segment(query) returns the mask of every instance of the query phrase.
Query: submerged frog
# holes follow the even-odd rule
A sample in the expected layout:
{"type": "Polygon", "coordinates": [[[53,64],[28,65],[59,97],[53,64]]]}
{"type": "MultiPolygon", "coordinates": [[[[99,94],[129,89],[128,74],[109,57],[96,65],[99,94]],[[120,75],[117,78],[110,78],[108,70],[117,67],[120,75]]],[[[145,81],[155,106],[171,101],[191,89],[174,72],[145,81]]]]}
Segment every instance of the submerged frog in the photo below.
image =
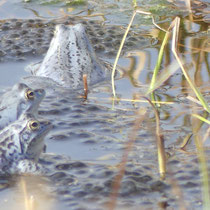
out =
{"type": "Polygon", "coordinates": [[[40,155],[43,150],[44,146],[44,138],[49,131],[52,127],[51,123],[47,121],[41,120],[38,121],[32,114],[23,114],[20,119],[12,123],[3,129],[0,133],[0,168],[1,172],[16,173],[30,173],[28,172],[34,173],[39,167],[37,163],[40,155]]]}
{"type": "Polygon", "coordinates": [[[36,89],[34,90],[30,88],[26,85],[22,83],[18,83],[11,89],[6,92],[1,96],[0,97],[0,129],[2,129],[6,126],[20,117],[22,113],[36,113],[39,105],[45,95],[45,91],[42,89],[36,89]]]}
{"type": "Polygon", "coordinates": [[[87,81],[88,85],[91,85],[101,81],[111,75],[108,72],[105,64],[102,65],[101,61],[97,58],[93,48],[88,38],[83,24],[71,25],[66,26],[61,24],[56,26],[55,34],[52,40],[48,51],[43,61],[39,67],[36,66],[27,68],[32,72],[33,75],[41,77],[49,78],[58,85],[66,88],[75,89],[79,89],[83,87],[83,75],[87,74],[87,81]]]}

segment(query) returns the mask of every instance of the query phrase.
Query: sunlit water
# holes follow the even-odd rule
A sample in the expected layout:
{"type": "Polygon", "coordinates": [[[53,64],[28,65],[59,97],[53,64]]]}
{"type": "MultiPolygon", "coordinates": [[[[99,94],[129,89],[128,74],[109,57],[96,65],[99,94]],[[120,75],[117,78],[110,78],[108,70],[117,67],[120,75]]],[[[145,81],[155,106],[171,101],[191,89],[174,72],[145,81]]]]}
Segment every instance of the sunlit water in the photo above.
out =
{"type": "MultiPolygon", "coordinates": [[[[139,130],[133,149],[129,157],[128,166],[123,180],[119,198],[118,209],[156,208],[168,206],[176,209],[182,199],[175,200],[176,195],[171,190],[169,186],[176,179],[184,196],[184,200],[187,207],[201,209],[201,193],[198,164],[196,159],[194,143],[190,143],[187,153],[173,149],[180,145],[185,136],[192,132],[191,114],[192,103],[186,98],[188,94],[186,90],[186,82],[183,77],[180,68],[156,93],[159,100],[172,103],[160,106],[161,127],[165,140],[165,144],[171,156],[169,160],[168,169],[172,175],[167,178],[166,185],[162,182],[158,185],[159,178],[156,151],[155,126],[154,113],[147,102],[130,102],[138,94],[145,94],[151,80],[152,74],[158,55],[159,45],[155,45],[148,48],[134,49],[130,56],[120,59],[119,64],[127,70],[123,78],[115,81],[117,96],[121,99],[113,105],[111,100],[112,92],[110,83],[106,82],[92,89],[86,101],[68,95],[45,99],[41,105],[40,116],[53,122],[54,128],[46,138],[47,152],[41,160],[42,164],[49,168],[48,182],[44,183],[40,180],[30,187],[41,185],[46,192],[45,198],[48,202],[48,195],[55,209],[104,209],[109,200],[108,196],[112,189],[110,184],[119,169],[116,164],[120,162],[126,144],[132,135],[130,133],[137,115],[135,111],[142,107],[148,108],[148,113],[139,130]]],[[[61,15],[59,7],[49,6],[41,6],[35,3],[24,4],[17,0],[13,3],[7,1],[1,7],[1,19],[12,18],[36,18],[37,12],[40,16],[49,17],[51,13],[53,18],[61,15]]],[[[0,83],[1,89],[11,87],[23,77],[29,75],[24,69],[26,65],[43,58],[29,58],[24,61],[0,63],[0,83]]],[[[208,71],[209,55],[205,55],[200,68],[195,67],[201,54],[193,52],[189,49],[185,49],[185,57],[190,67],[194,66],[190,73],[193,79],[197,73],[196,82],[207,95],[208,90],[209,75],[208,71]]],[[[2,179],[1,183],[2,189],[0,196],[1,209],[13,209],[11,202],[18,203],[22,209],[27,205],[17,199],[24,200],[25,195],[21,196],[19,194],[23,189],[19,188],[10,181],[11,187],[7,187],[8,182],[2,179]]],[[[37,193],[30,189],[28,193],[29,202],[38,202],[39,209],[54,208],[46,206],[36,197],[37,193]]],[[[207,39],[195,39],[189,36],[185,40],[185,44],[190,47],[197,47],[207,39]]],[[[169,50],[165,57],[162,68],[170,61],[174,59],[169,50]]],[[[207,125],[203,125],[199,132],[203,138],[207,129],[207,125]]],[[[77,11],[85,8],[82,15],[86,14],[87,6],[74,10],[73,15],[77,11]]],[[[205,144],[209,158],[209,144],[208,139],[205,144]]],[[[192,30],[198,31],[200,26],[195,24],[192,30]]],[[[115,57],[109,58],[103,58],[113,63],[115,57]]],[[[112,22],[113,14],[106,17],[112,22]]],[[[126,23],[123,17],[122,22],[126,23]]]]}

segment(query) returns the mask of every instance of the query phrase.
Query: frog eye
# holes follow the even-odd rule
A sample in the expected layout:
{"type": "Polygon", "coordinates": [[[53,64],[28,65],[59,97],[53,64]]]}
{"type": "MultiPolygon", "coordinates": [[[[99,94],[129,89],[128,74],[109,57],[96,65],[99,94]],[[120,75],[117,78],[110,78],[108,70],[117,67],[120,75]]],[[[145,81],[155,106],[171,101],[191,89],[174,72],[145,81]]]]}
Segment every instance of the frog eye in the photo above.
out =
{"type": "Polygon", "coordinates": [[[33,120],[29,122],[28,125],[29,129],[34,131],[40,128],[40,123],[37,121],[33,120]]]}
{"type": "Polygon", "coordinates": [[[25,94],[26,99],[33,100],[35,96],[35,95],[33,91],[28,89],[25,94]]]}

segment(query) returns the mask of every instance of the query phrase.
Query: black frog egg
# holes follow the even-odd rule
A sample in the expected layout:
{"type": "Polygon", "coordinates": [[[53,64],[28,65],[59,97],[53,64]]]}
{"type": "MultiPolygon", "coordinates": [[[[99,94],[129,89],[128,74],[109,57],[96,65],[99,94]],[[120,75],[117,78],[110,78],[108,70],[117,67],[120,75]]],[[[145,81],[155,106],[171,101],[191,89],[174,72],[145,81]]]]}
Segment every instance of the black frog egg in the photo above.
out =
{"type": "Polygon", "coordinates": [[[22,22],[18,21],[17,21],[14,26],[16,30],[17,29],[20,29],[22,25],[22,22]]]}
{"type": "Polygon", "coordinates": [[[15,56],[15,60],[16,59],[20,57],[23,57],[24,54],[21,49],[16,50],[12,49],[10,53],[11,53],[12,56],[15,56]]]}
{"type": "Polygon", "coordinates": [[[27,22],[30,23],[34,23],[36,21],[33,19],[28,19],[27,22]]]}
{"type": "Polygon", "coordinates": [[[24,30],[21,30],[19,34],[22,35],[28,34],[28,30],[22,29],[24,30]]]}
{"type": "Polygon", "coordinates": [[[113,47],[112,42],[105,42],[103,43],[106,47],[111,48],[113,47]]]}
{"type": "Polygon", "coordinates": [[[101,27],[101,25],[97,22],[93,24],[94,30],[102,28],[101,27]]]}
{"type": "Polygon", "coordinates": [[[29,30],[29,28],[32,28],[33,24],[31,23],[24,22],[22,25],[22,29],[29,30]]]}
{"type": "Polygon", "coordinates": [[[13,44],[12,49],[17,50],[22,48],[18,45],[14,45],[13,44]]]}
{"type": "Polygon", "coordinates": [[[15,39],[20,38],[20,35],[16,33],[14,33],[10,35],[11,40],[12,39],[15,39]]]}
{"type": "Polygon", "coordinates": [[[6,31],[10,29],[9,25],[5,24],[1,26],[1,30],[4,31],[6,31]]]}
{"type": "Polygon", "coordinates": [[[133,42],[137,42],[139,40],[135,37],[129,37],[128,40],[133,42]]]}
{"type": "Polygon", "coordinates": [[[88,33],[88,35],[94,38],[96,36],[94,32],[91,30],[88,31],[87,29],[88,33]]]}
{"type": "Polygon", "coordinates": [[[13,43],[14,42],[10,39],[6,39],[5,42],[7,45],[12,45],[13,43]]]}
{"type": "Polygon", "coordinates": [[[117,56],[116,55],[116,51],[114,50],[107,50],[107,52],[105,54],[109,57],[117,56]]]}
{"type": "Polygon", "coordinates": [[[113,38],[111,39],[116,39],[116,35],[115,34],[110,34],[109,37],[113,38]]]}
{"type": "Polygon", "coordinates": [[[91,25],[94,25],[95,23],[95,21],[91,20],[87,22],[91,25]]]}
{"type": "Polygon", "coordinates": [[[118,46],[119,48],[121,41],[119,40],[115,40],[114,42],[113,40],[113,45],[116,46],[118,46]]]}
{"type": "Polygon", "coordinates": [[[126,42],[126,46],[127,46],[131,47],[135,45],[135,43],[131,41],[127,41],[129,42],[126,42]]]}
{"type": "Polygon", "coordinates": [[[92,44],[96,44],[99,43],[99,39],[98,39],[95,37],[94,37],[90,39],[92,44]]]}
{"type": "Polygon", "coordinates": [[[106,42],[112,42],[113,40],[114,39],[110,36],[107,37],[103,40],[106,42]]]}
{"type": "Polygon", "coordinates": [[[55,35],[54,34],[52,31],[49,35],[50,39],[51,38],[55,35]]]}
{"type": "Polygon", "coordinates": [[[0,57],[2,57],[6,55],[6,52],[2,50],[0,50],[0,57]]]}
{"type": "Polygon", "coordinates": [[[89,22],[85,21],[80,22],[84,25],[88,25],[88,23],[89,22]]]}
{"type": "Polygon", "coordinates": [[[28,43],[30,44],[28,45],[32,45],[36,42],[32,39],[29,39],[28,43]]]}
{"type": "Polygon", "coordinates": [[[103,36],[105,34],[103,30],[99,30],[97,33],[98,36],[103,36]]]}
{"type": "Polygon", "coordinates": [[[37,30],[37,33],[40,34],[44,34],[45,32],[46,31],[42,28],[41,28],[37,30]]]}
{"type": "Polygon", "coordinates": [[[97,51],[104,51],[105,50],[105,46],[102,44],[96,44],[95,46],[94,44],[94,49],[97,51]]]}

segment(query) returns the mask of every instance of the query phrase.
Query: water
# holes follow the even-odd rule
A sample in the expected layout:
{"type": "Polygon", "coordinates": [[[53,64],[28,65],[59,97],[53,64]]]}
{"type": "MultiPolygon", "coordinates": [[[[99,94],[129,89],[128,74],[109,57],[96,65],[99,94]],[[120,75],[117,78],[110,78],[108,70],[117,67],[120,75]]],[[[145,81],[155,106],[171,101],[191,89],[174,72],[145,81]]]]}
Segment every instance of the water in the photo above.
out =
{"type": "MultiPolygon", "coordinates": [[[[112,189],[111,182],[119,170],[119,166],[126,144],[135,134],[132,130],[137,117],[136,110],[143,107],[147,108],[148,112],[136,135],[136,139],[129,156],[127,166],[118,198],[118,209],[127,209],[148,208],[153,209],[169,207],[177,209],[182,199],[173,199],[178,196],[171,189],[171,183],[180,187],[184,197],[183,202],[188,208],[202,209],[200,181],[197,158],[193,141],[189,145],[186,152],[177,149],[186,135],[192,132],[193,123],[190,115],[193,109],[191,102],[186,98],[188,94],[188,87],[179,69],[155,94],[163,101],[168,101],[173,103],[164,105],[159,108],[161,121],[161,127],[165,140],[167,151],[170,156],[167,167],[169,174],[165,182],[159,181],[156,145],[154,112],[147,102],[134,102],[128,101],[136,98],[136,94],[144,94],[151,80],[153,70],[157,59],[160,42],[156,38],[151,46],[147,47],[143,46],[134,48],[129,58],[121,58],[119,63],[127,70],[123,78],[115,81],[117,95],[121,100],[115,104],[114,108],[111,100],[112,94],[111,86],[107,81],[91,90],[87,101],[62,94],[53,98],[46,98],[41,105],[39,116],[53,122],[54,128],[46,138],[47,152],[40,161],[50,170],[50,175],[44,178],[45,182],[36,179],[35,184],[30,180],[26,181],[28,195],[21,195],[24,186],[18,187],[18,182],[9,180],[10,187],[4,184],[8,182],[1,178],[1,189],[6,188],[0,192],[0,203],[3,209],[11,209],[10,203],[15,202],[22,209],[26,208],[23,201],[25,196],[29,198],[28,203],[38,203],[39,209],[67,209],[105,209],[112,189]],[[37,186],[43,191],[45,200],[41,201],[37,194],[37,186]],[[52,206],[46,207],[49,197],[52,202],[52,206]]],[[[208,70],[209,56],[206,43],[208,36],[199,37],[198,30],[206,30],[206,25],[194,24],[192,29],[195,33],[183,38],[188,48],[183,49],[188,66],[193,67],[189,73],[201,90],[207,94],[209,78],[208,70]],[[193,51],[202,45],[204,50],[193,51]],[[196,66],[199,60],[200,65],[196,66]]],[[[46,17],[50,19],[62,16],[61,5],[40,5],[34,1],[28,4],[16,0],[12,3],[8,1],[3,2],[0,8],[1,19],[14,18],[29,18],[46,17]]],[[[0,86],[4,88],[12,86],[24,76],[29,75],[24,69],[27,64],[43,58],[34,58],[32,56],[21,62],[0,62],[0,86]]],[[[106,13],[106,8],[118,12],[106,15],[107,22],[126,25],[131,9],[124,1],[117,3],[112,1],[100,10],[102,6],[96,7],[89,13],[95,14],[100,11],[106,13]],[[120,23],[119,14],[119,8],[126,12],[120,23]]],[[[69,10],[71,15],[81,11],[80,15],[86,15],[88,11],[88,5],[76,7],[71,13],[71,7],[63,7],[64,12],[69,10]]],[[[165,54],[162,68],[174,59],[168,44],[165,54]]],[[[205,123],[199,131],[202,138],[208,127],[205,123]]],[[[209,159],[209,141],[205,141],[206,155],[209,159]]],[[[113,63],[114,56],[108,57],[103,58],[113,63]]],[[[145,28],[151,29],[151,21],[149,23],[145,28]]],[[[197,108],[202,115],[204,113],[201,108],[197,108]]]]}
{"type": "Polygon", "coordinates": [[[0,65],[1,67],[1,71],[0,82],[1,86],[5,87],[9,86],[8,87],[12,86],[18,82],[19,82],[20,78],[25,76],[29,75],[28,73],[24,71],[25,66],[28,64],[28,61],[24,62],[19,62],[3,63],[0,65]]]}

